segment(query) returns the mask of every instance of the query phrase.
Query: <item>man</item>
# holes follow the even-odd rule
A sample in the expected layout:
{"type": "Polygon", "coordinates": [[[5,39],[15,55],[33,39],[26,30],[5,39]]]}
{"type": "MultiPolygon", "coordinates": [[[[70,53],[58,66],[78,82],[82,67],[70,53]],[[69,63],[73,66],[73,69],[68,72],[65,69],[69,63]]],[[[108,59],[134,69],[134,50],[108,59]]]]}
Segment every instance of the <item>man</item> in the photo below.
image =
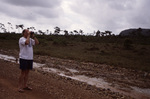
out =
{"type": "Polygon", "coordinates": [[[20,60],[19,58],[20,64],[21,74],[19,78],[19,87],[18,91],[20,92],[24,92],[24,90],[32,90],[32,88],[28,86],[27,85],[29,70],[32,70],[33,66],[33,47],[34,45],[38,45],[39,43],[38,39],[35,37],[33,33],[31,33],[28,29],[25,29],[25,31],[24,29],[22,33],[23,35],[24,36],[19,39],[19,45],[20,51],[19,56],[20,60]]]}

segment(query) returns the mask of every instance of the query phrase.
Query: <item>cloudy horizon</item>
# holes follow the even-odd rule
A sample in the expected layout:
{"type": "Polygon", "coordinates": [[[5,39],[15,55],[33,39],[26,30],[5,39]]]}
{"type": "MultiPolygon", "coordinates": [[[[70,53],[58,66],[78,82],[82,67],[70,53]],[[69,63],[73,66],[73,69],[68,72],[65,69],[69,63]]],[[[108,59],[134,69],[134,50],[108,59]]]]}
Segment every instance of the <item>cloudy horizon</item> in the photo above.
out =
{"type": "Polygon", "coordinates": [[[132,28],[150,28],[150,13],[149,8],[150,0],[44,0],[46,1],[40,0],[0,0],[1,5],[0,8],[0,19],[1,19],[0,23],[4,23],[7,27],[7,23],[11,21],[12,25],[24,24],[25,28],[33,26],[37,28],[36,29],[40,30],[44,30],[46,31],[48,29],[53,32],[54,31],[54,27],[58,26],[59,27],[63,30],[73,31],[74,30],[78,30],[82,29],[85,33],[92,33],[95,31],[99,30],[103,32],[104,31],[109,30],[113,32],[113,34],[119,34],[122,30],[132,28]]]}

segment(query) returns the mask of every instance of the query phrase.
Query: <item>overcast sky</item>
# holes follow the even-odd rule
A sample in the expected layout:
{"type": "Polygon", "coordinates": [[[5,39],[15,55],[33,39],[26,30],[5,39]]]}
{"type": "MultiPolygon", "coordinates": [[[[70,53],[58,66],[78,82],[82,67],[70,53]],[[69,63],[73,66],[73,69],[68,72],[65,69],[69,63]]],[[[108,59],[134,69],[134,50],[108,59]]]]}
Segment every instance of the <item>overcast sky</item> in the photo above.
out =
{"type": "Polygon", "coordinates": [[[108,30],[112,31],[114,34],[118,34],[121,31],[125,29],[132,28],[150,28],[150,0],[0,0],[0,23],[4,23],[7,28],[7,22],[11,22],[13,26],[17,25],[18,24],[24,24],[25,28],[28,27],[32,26],[36,27],[37,30],[42,29],[40,30],[44,30],[48,29],[53,32],[54,31],[54,27],[59,26],[62,30],[66,30],[65,29],[69,31],[82,29],[85,33],[92,33],[95,29],[95,31],[99,30],[103,32],[103,31],[108,30]]]}

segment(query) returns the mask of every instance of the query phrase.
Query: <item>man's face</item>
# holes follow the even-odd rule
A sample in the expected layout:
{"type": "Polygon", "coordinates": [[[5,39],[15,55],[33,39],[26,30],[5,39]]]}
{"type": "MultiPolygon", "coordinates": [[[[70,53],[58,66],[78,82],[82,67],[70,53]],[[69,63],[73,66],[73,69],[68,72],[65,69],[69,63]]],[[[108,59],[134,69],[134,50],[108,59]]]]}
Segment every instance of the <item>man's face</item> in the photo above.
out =
{"type": "Polygon", "coordinates": [[[26,30],[24,34],[24,37],[27,38],[29,34],[29,30],[26,30]]]}

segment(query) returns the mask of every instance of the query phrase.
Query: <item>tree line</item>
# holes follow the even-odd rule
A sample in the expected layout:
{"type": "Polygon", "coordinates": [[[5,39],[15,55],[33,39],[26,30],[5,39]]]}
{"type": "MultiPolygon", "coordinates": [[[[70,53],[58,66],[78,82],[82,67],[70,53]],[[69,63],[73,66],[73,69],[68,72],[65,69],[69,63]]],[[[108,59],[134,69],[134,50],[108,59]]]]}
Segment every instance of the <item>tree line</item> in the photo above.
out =
{"type": "MultiPolygon", "coordinates": [[[[112,34],[112,31],[108,31],[108,30],[104,32],[100,32],[98,29],[95,33],[95,31],[92,33],[87,33],[85,34],[81,28],[78,32],[78,30],[69,31],[67,30],[63,30],[59,27],[58,26],[54,27],[54,31],[53,32],[48,29],[44,31],[40,30],[38,30],[34,27],[33,26],[31,27],[27,27],[27,29],[29,29],[31,31],[35,32],[35,34],[44,35],[62,35],[62,34],[66,36],[71,35],[86,35],[99,37],[102,36],[110,36],[115,34],[112,34]]],[[[18,31],[18,33],[21,33],[24,28],[24,25],[23,24],[15,25],[15,29],[13,26],[12,23],[8,22],[7,25],[8,23],[8,27],[4,26],[6,25],[2,23],[0,23],[0,33],[12,33],[17,33],[16,31],[15,32],[13,31],[16,30],[18,31]]]]}

